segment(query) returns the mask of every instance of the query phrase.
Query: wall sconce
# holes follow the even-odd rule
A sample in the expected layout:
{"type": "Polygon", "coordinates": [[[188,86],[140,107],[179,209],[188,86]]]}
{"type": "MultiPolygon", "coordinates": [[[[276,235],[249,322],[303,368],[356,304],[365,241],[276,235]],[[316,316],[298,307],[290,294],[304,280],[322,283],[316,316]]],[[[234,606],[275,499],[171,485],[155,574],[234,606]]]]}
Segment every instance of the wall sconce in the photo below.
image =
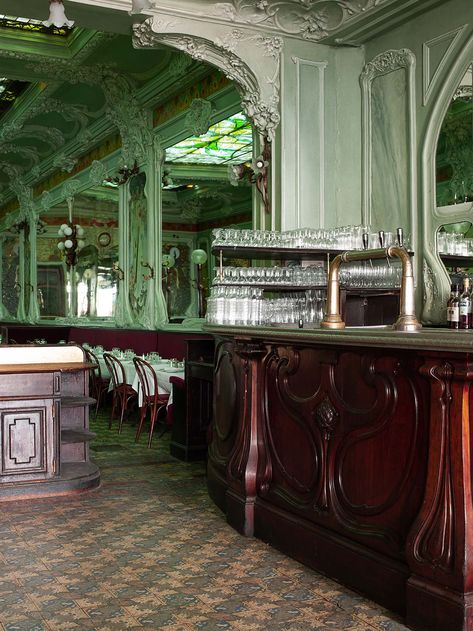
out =
{"type": "Polygon", "coordinates": [[[153,279],[154,277],[154,270],[152,266],[149,263],[141,262],[141,266],[150,270],[150,274],[146,275],[143,274],[143,278],[147,281],[153,279]]]}
{"type": "Polygon", "coordinates": [[[207,254],[205,250],[199,249],[194,249],[191,254],[191,259],[193,263],[197,266],[197,280],[198,302],[198,312],[199,318],[203,318],[205,316],[204,295],[204,287],[202,283],[202,266],[206,263],[207,259],[207,254]]]}
{"type": "Polygon", "coordinates": [[[105,181],[109,182],[118,186],[125,184],[132,176],[139,173],[140,169],[136,160],[135,160],[134,164],[132,168],[130,168],[125,165],[118,170],[118,175],[114,177],[108,176],[105,181]]]}
{"type": "Polygon", "coordinates": [[[63,4],[63,0],[50,0],[49,12],[49,18],[41,23],[48,28],[54,26],[57,28],[64,28],[62,27],[72,28],[74,24],[74,21],[68,20],[65,14],[65,9],[63,4]]]}
{"type": "Polygon", "coordinates": [[[232,185],[237,186],[239,181],[247,178],[251,184],[255,184],[257,189],[261,196],[265,212],[270,214],[270,204],[268,183],[269,175],[269,170],[271,154],[271,145],[269,140],[265,137],[262,154],[256,158],[253,164],[246,163],[237,165],[230,165],[228,172],[229,180],[232,185]]]}
{"type": "Polygon", "coordinates": [[[84,235],[84,229],[79,225],[72,222],[72,214],[73,198],[68,198],[67,200],[69,212],[69,219],[67,223],[63,223],[59,228],[58,233],[60,240],[57,245],[58,249],[64,254],[67,266],[71,267],[75,265],[77,260],[77,252],[81,250],[84,247],[85,243],[83,239],[84,235]]]}

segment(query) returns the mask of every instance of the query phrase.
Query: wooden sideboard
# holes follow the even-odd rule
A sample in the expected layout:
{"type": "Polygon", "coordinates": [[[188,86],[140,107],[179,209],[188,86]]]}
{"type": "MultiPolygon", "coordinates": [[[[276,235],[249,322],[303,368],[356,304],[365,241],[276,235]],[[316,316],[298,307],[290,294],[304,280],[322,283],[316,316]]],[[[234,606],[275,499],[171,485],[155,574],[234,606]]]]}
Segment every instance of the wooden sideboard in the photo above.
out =
{"type": "Polygon", "coordinates": [[[89,441],[95,436],[89,429],[89,407],[94,401],[89,395],[89,370],[92,366],[86,362],[83,351],[79,346],[66,345],[52,346],[16,346],[0,346],[0,501],[69,493],[94,488],[100,483],[99,467],[89,461],[89,441]]]}

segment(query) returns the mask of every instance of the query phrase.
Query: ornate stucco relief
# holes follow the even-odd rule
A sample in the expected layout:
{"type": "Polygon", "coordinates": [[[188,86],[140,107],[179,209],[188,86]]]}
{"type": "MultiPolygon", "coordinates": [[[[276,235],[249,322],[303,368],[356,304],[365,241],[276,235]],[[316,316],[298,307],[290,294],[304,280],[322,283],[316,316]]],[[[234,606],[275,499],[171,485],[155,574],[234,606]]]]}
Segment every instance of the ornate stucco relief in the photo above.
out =
{"type": "Polygon", "coordinates": [[[232,0],[225,2],[211,2],[207,0],[182,0],[178,3],[167,0],[159,2],[159,9],[155,0],[132,0],[133,4],[132,13],[148,15],[158,10],[169,15],[183,16],[220,23],[231,23],[237,26],[257,28],[289,35],[312,41],[319,41],[360,18],[364,18],[366,14],[383,5],[394,4],[397,0],[232,0]]]}
{"type": "Polygon", "coordinates": [[[415,55],[408,49],[402,49],[398,50],[388,50],[376,56],[373,60],[366,64],[360,76],[360,80],[363,84],[374,79],[377,76],[389,73],[401,68],[407,68],[415,63],[415,55]]]}
{"type": "Polygon", "coordinates": [[[205,99],[197,98],[192,101],[192,102],[185,118],[185,126],[188,131],[194,135],[197,136],[204,134],[209,130],[212,113],[212,106],[211,102],[205,99]]]}
{"type": "Polygon", "coordinates": [[[164,17],[158,14],[151,17],[141,24],[134,26],[134,46],[138,48],[150,48],[165,44],[185,52],[194,59],[207,62],[221,69],[227,77],[235,82],[242,96],[242,107],[262,135],[272,140],[279,121],[279,90],[280,54],[282,50],[282,39],[278,37],[268,37],[252,31],[217,24],[213,26],[213,41],[208,40],[208,26],[202,21],[164,17]]]}
{"type": "Polygon", "coordinates": [[[371,9],[389,1],[390,0],[361,0],[354,2],[343,0],[234,0],[230,2],[215,2],[214,14],[238,23],[257,25],[313,41],[319,41],[355,17],[371,9]]]}

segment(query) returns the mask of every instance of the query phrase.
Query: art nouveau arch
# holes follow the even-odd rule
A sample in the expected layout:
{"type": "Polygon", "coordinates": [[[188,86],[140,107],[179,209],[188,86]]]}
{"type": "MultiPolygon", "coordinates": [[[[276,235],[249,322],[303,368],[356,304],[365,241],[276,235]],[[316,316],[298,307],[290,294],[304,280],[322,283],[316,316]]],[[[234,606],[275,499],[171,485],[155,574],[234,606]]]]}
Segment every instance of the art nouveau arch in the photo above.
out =
{"type": "Polygon", "coordinates": [[[279,122],[280,54],[282,50],[282,38],[275,36],[268,36],[243,28],[220,24],[212,24],[210,34],[208,23],[187,18],[170,18],[166,15],[153,12],[153,15],[141,24],[134,26],[133,44],[138,48],[155,48],[164,44],[187,53],[194,59],[206,62],[218,68],[237,85],[242,97],[242,107],[262,137],[272,140],[279,122]]]}
{"type": "Polygon", "coordinates": [[[422,214],[423,236],[422,242],[423,252],[419,252],[423,257],[424,264],[423,275],[424,287],[422,319],[428,323],[440,323],[444,321],[444,309],[450,289],[450,280],[445,268],[438,254],[436,244],[436,232],[442,224],[467,220],[471,220],[471,206],[463,207],[453,214],[437,207],[436,202],[436,148],[442,124],[453,95],[473,57],[473,35],[465,43],[460,51],[455,51],[451,64],[446,68],[443,82],[439,81],[440,89],[432,100],[434,104],[432,108],[422,146],[421,161],[422,183],[422,214]]]}

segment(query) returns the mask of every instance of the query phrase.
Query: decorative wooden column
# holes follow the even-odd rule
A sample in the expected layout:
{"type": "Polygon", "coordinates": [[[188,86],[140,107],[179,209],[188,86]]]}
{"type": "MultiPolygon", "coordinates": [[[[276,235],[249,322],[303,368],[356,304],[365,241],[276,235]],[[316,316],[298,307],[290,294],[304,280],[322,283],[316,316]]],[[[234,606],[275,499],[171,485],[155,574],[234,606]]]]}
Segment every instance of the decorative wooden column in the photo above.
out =
{"type": "Polygon", "coordinates": [[[241,340],[236,340],[234,348],[235,353],[241,361],[243,383],[241,393],[242,397],[238,430],[233,450],[227,465],[227,476],[228,488],[226,494],[227,520],[233,527],[246,536],[252,536],[254,532],[254,506],[257,494],[257,483],[261,446],[263,391],[262,367],[263,359],[267,354],[267,350],[264,344],[241,340]]]}
{"type": "Polygon", "coordinates": [[[473,361],[466,355],[444,360],[428,356],[420,371],[430,382],[430,427],[427,477],[423,504],[409,535],[406,548],[406,558],[412,573],[407,583],[407,624],[413,628],[428,631],[471,631],[473,627],[473,526],[471,442],[471,385],[473,377],[473,361]]]}

